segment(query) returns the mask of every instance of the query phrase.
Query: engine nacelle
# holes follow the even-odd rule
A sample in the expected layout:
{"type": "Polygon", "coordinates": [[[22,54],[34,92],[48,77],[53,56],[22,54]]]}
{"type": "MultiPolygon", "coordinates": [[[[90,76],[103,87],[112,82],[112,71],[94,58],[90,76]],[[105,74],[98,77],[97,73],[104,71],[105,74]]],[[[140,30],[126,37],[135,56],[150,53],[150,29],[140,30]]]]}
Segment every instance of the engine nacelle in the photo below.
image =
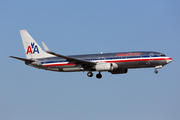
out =
{"type": "Polygon", "coordinates": [[[115,63],[100,63],[96,65],[95,68],[96,71],[113,71],[113,69],[117,69],[118,67],[119,66],[115,63]]]}
{"type": "Polygon", "coordinates": [[[128,72],[128,69],[118,69],[110,72],[112,73],[110,74],[124,74],[128,72]]]}

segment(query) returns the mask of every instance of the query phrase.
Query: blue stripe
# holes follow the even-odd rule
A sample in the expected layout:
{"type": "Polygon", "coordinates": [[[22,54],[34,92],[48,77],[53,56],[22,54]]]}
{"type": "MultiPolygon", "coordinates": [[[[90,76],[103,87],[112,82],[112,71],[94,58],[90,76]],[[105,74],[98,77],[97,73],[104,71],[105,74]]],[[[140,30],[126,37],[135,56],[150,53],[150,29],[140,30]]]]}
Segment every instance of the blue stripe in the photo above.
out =
{"type": "MultiPolygon", "coordinates": [[[[90,59],[83,59],[84,61],[88,61],[101,60],[108,60],[119,59],[123,59],[136,58],[148,58],[149,56],[130,56],[126,57],[113,57],[107,58],[101,59],[103,58],[96,59],[98,58],[90,59]]],[[[58,61],[53,61],[41,62],[41,64],[45,64],[56,63],[69,62],[65,60],[60,60],[58,61]]],[[[153,55],[153,56],[150,57],[158,57],[160,56],[157,55],[153,55]]]]}

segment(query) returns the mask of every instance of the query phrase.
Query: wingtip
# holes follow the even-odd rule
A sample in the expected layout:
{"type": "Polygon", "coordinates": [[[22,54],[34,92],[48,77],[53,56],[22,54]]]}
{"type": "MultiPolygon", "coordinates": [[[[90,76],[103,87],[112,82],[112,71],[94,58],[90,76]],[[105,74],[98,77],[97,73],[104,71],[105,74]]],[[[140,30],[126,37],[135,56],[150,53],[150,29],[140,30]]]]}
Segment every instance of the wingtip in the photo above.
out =
{"type": "Polygon", "coordinates": [[[47,53],[51,51],[49,49],[44,42],[42,42],[44,48],[47,53]]]}
{"type": "Polygon", "coordinates": [[[20,30],[20,32],[27,32],[25,31],[27,30],[24,29],[20,30]]]}

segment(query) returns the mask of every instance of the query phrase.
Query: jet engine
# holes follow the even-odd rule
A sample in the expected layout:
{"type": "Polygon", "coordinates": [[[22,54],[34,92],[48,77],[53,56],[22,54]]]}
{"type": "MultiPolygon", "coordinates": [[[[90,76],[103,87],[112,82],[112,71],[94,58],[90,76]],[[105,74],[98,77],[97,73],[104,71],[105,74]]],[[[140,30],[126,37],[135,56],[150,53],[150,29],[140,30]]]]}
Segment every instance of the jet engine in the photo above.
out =
{"type": "Polygon", "coordinates": [[[110,74],[124,74],[128,72],[128,69],[118,69],[110,72],[112,73],[110,74]]]}
{"type": "Polygon", "coordinates": [[[118,68],[118,65],[115,63],[100,63],[96,65],[95,68],[96,71],[113,71],[113,70],[118,68]]]}

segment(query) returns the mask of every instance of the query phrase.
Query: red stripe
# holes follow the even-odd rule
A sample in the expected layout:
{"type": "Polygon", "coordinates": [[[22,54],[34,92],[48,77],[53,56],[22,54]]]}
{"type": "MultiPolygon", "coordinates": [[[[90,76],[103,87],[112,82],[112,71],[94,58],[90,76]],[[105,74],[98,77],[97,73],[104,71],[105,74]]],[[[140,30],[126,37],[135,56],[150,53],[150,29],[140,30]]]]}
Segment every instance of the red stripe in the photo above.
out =
{"type": "Polygon", "coordinates": [[[172,60],[172,58],[166,58],[166,60],[172,60]]]}
{"type": "Polygon", "coordinates": [[[150,58],[146,59],[126,59],[122,60],[108,61],[104,61],[108,63],[117,62],[130,62],[143,61],[151,61],[164,60],[173,60],[170,58],[155,58],[153,59],[150,58]]]}
{"type": "MultiPolygon", "coordinates": [[[[119,60],[105,61],[106,63],[119,62],[130,62],[143,61],[153,61],[166,60],[172,60],[172,58],[149,58],[145,59],[129,59],[119,60]]],[[[44,65],[42,65],[46,67],[57,66],[63,66],[72,65],[76,65],[73,63],[69,63],[71,64],[64,63],[66,64],[56,64],[44,65]]]]}
{"type": "Polygon", "coordinates": [[[56,64],[44,65],[42,65],[46,67],[57,66],[63,66],[72,65],[76,65],[74,63],[66,64],[68,63],[64,64],[56,64]]]}

